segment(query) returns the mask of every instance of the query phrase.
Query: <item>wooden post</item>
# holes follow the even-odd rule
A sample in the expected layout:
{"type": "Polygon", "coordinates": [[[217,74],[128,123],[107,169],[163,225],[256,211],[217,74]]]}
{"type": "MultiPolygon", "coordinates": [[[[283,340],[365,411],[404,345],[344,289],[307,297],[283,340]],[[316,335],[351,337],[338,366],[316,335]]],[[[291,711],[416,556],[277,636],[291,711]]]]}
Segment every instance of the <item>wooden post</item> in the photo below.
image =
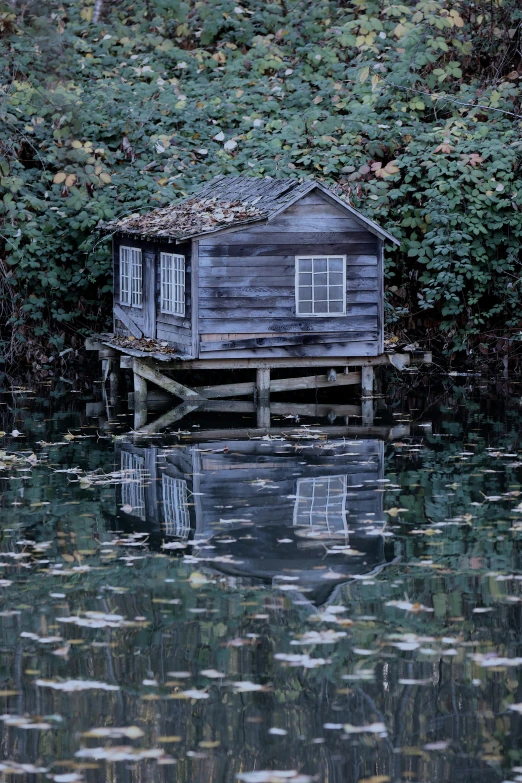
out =
{"type": "Polygon", "coordinates": [[[146,424],[147,418],[147,381],[135,372],[133,373],[134,385],[134,429],[138,430],[146,424]]]}
{"type": "Polygon", "coordinates": [[[361,379],[362,397],[373,397],[374,371],[372,366],[362,366],[361,379]]]}
{"type": "Polygon", "coordinates": [[[362,410],[362,422],[363,426],[373,426],[374,420],[373,390],[374,378],[374,368],[371,366],[363,366],[361,374],[362,410]]]}
{"type": "Polygon", "coordinates": [[[270,367],[257,368],[256,379],[256,401],[257,427],[263,429],[270,429],[270,367]]]}
{"type": "Polygon", "coordinates": [[[269,430],[271,421],[270,418],[270,406],[269,402],[265,399],[258,399],[256,411],[257,417],[257,427],[260,429],[265,429],[269,430]]]}
{"type": "Polygon", "coordinates": [[[256,386],[257,398],[258,402],[263,401],[269,402],[270,396],[270,367],[257,368],[256,386]]]}

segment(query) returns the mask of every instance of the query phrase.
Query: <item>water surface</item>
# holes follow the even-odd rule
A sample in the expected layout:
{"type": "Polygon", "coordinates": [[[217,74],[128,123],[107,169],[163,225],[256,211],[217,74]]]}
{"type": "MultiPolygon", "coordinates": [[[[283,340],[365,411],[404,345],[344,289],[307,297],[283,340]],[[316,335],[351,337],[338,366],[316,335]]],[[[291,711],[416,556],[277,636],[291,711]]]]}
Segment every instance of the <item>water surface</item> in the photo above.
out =
{"type": "MultiPolygon", "coordinates": [[[[297,428],[290,421],[287,437],[205,438],[207,421],[194,419],[183,434],[141,440],[125,435],[126,421],[114,432],[106,432],[80,412],[33,413],[37,406],[16,409],[2,439],[0,710],[2,745],[0,768],[58,781],[164,781],[226,783],[292,780],[296,783],[497,781],[522,779],[519,743],[522,706],[521,567],[519,549],[522,521],[520,415],[502,402],[458,392],[421,412],[399,405],[389,410],[386,438],[326,436],[326,420],[297,428]]],[[[223,416],[212,427],[227,427],[223,416]]]]}

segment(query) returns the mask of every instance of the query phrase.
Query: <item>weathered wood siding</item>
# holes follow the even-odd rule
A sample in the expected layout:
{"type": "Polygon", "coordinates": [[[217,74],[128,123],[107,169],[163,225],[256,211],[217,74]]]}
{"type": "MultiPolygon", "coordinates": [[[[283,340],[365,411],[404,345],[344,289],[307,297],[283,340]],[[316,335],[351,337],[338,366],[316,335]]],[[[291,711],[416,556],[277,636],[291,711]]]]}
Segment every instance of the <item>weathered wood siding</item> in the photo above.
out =
{"type": "Polygon", "coordinates": [[[201,358],[283,357],[288,356],[372,356],[382,352],[382,270],[380,240],[326,196],[315,190],[267,224],[199,239],[199,354],[201,358]],[[322,317],[297,316],[295,304],[295,255],[346,255],[346,315],[322,317]]]}
{"type": "MultiPolygon", "coordinates": [[[[191,320],[192,310],[192,282],[191,243],[175,244],[160,243],[131,237],[122,236],[114,238],[113,245],[114,273],[114,301],[136,324],[145,336],[167,341],[179,350],[180,354],[193,357],[191,320]],[[185,298],[186,308],[184,317],[161,313],[159,256],[161,252],[173,253],[185,256],[186,281],[185,288],[185,298]],[[120,248],[122,246],[141,248],[143,264],[143,308],[129,307],[120,303],[120,275],[119,262],[120,248]]],[[[116,315],[114,328],[116,334],[128,335],[129,331],[116,315]]]]}

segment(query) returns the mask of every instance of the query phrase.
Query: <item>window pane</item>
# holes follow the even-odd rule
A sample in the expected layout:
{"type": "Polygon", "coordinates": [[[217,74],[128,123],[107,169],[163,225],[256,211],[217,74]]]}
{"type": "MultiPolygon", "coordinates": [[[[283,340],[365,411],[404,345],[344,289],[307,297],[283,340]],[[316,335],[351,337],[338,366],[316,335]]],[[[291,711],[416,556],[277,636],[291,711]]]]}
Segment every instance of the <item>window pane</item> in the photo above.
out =
{"type": "Polygon", "coordinates": [[[326,301],[328,297],[327,294],[327,290],[328,292],[327,286],[314,286],[314,300],[316,301],[321,300],[326,301]]]}
{"type": "Polygon", "coordinates": [[[312,270],[312,259],[300,259],[299,262],[299,270],[302,272],[311,272],[312,270]]]}
{"type": "Polygon", "coordinates": [[[299,290],[299,301],[313,300],[312,299],[312,287],[310,286],[306,286],[304,287],[300,287],[299,290]]]}
{"type": "Polygon", "coordinates": [[[319,286],[327,286],[328,282],[328,277],[327,273],[320,273],[318,274],[314,274],[314,284],[316,287],[319,286]]]}
{"type": "Polygon", "coordinates": [[[314,272],[326,272],[327,270],[327,260],[326,258],[322,258],[320,259],[314,259],[314,272]]]}
{"type": "Polygon", "coordinates": [[[314,304],[314,312],[317,313],[327,313],[328,311],[328,302],[326,301],[316,301],[314,304]]]}
{"type": "Polygon", "coordinates": [[[311,286],[312,284],[312,274],[306,273],[301,273],[299,276],[299,285],[302,286],[311,286]]]}
{"type": "Polygon", "coordinates": [[[330,286],[337,285],[338,285],[342,286],[343,280],[343,274],[339,272],[331,272],[328,277],[330,286]]]}
{"type": "Polygon", "coordinates": [[[342,272],[343,268],[343,259],[341,258],[330,258],[329,261],[329,267],[330,271],[338,271],[342,272]]]}
{"type": "Polygon", "coordinates": [[[329,312],[334,313],[342,313],[343,311],[343,302],[341,301],[331,301],[329,305],[329,312]]]}
{"type": "Polygon", "coordinates": [[[344,299],[342,286],[330,286],[329,291],[329,300],[342,300],[344,299]]]}
{"type": "Polygon", "coordinates": [[[312,312],[312,302],[310,301],[300,301],[299,304],[299,313],[304,314],[311,314],[312,312]]]}

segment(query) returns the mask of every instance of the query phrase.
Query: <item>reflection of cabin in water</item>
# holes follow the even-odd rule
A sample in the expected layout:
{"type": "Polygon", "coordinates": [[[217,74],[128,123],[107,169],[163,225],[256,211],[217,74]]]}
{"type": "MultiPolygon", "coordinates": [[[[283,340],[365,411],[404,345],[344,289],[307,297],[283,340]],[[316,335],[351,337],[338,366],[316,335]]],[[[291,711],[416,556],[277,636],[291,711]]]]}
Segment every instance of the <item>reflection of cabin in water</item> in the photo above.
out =
{"type": "Polygon", "coordinates": [[[118,445],[118,461],[128,480],[121,485],[118,503],[126,509],[118,517],[118,527],[148,532],[153,546],[174,541],[190,543],[193,553],[224,573],[269,581],[280,574],[299,573],[299,585],[306,585],[322,603],[335,584],[372,571],[384,562],[382,494],[379,483],[383,472],[383,442],[378,440],[340,441],[327,444],[292,443],[252,440],[223,443],[213,443],[174,447],[170,449],[142,448],[128,444],[118,445]],[[335,571],[335,577],[326,581],[324,575],[327,570],[335,571]]]}

